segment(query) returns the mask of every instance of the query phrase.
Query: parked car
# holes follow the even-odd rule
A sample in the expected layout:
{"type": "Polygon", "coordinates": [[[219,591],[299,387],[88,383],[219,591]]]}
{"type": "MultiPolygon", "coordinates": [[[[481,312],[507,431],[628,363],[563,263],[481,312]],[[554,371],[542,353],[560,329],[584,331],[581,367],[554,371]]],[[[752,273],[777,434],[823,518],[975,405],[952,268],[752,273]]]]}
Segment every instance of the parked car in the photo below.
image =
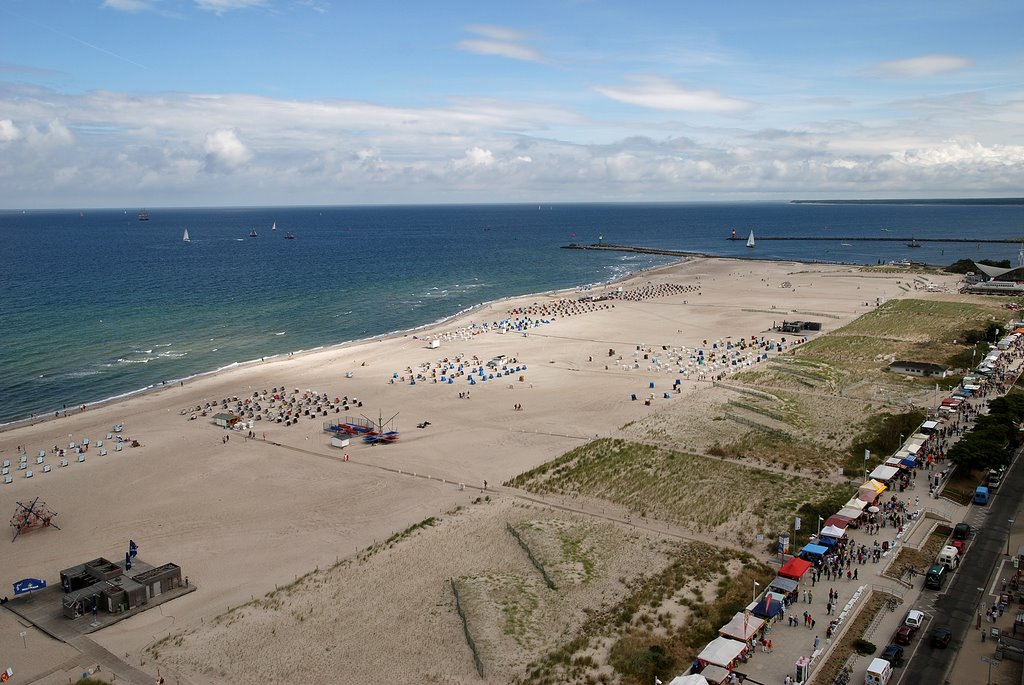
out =
{"type": "Polygon", "coordinates": [[[909,610],[904,621],[904,625],[911,627],[915,633],[923,624],[926,615],[920,610],[909,610]]]}
{"type": "Polygon", "coordinates": [[[950,541],[950,546],[957,549],[960,556],[963,556],[966,548],[966,541],[958,539],[954,539],[950,541]]]}
{"type": "Polygon", "coordinates": [[[893,667],[897,667],[903,665],[904,655],[904,651],[903,647],[897,644],[889,644],[883,651],[879,657],[889,662],[893,667]]]}
{"type": "Polygon", "coordinates": [[[964,522],[956,524],[953,530],[952,537],[956,540],[967,540],[971,533],[971,526],[964,522]]]}
{"type": "Polygon", "coordinates": [[[951,629],[947,626],[941,626],[934,628],[931,632],[930,641],[931,647],[943,648],[947,647],[951,641],[952,633],[951,629]]]}
{"type": "Polygon", "coordinates": [[[896,632],[893,639],[893,642],[899,645],[907,645],[911,644],[915,631],[915,629],[907,625],[902,625],[896,632]]]}

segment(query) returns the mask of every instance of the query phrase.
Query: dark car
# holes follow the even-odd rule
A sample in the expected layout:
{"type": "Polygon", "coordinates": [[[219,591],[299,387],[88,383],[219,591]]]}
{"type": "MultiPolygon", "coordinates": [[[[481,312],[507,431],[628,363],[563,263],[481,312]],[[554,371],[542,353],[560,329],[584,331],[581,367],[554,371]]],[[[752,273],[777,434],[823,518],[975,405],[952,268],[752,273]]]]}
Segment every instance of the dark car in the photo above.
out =
{"type": "Polygon", "coordinates": [[[930,643],[932,647],[943,648],[947,647],[951,641],[952,633],[951,629],[946,626],[940,626],[933,629],[930,636],[930,643]]]}
{"type": "Polygon", "coordinates": [[[956,524],[953,530],[952,537],[956,540],[965,540],[970,536],[971,530],[971,526],[966,523],[962,522],[956,524]]]}
{"type": "Polygon", "coordinates": [[[911,643],[915,630],[910,626],[902,625],[894,635],[893,642],[899,645],[908,645],[911,643]]]}
{"type": "Polygon", "coordinates": [[[889,644],[883,651],[880,656],[880,658],[889,662],[894,668],[902,665],[904,658],[904,651],[903,647],[897,644],[889,644]]]}

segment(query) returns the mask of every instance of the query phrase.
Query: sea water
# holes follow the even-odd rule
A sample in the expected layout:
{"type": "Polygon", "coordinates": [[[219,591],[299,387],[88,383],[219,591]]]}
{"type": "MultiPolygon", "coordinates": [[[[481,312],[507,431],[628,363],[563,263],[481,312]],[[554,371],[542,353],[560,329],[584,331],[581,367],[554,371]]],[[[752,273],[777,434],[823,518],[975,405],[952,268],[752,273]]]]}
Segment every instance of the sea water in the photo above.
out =
{"type": "Polygon", "coordinates": [[[0,212],[3,264],[0,273],[0,423],[69,408],[257,359],[420,327],[493,299],[603,283],[674,259],[665,256],[558,249],[569,243],[612,243],[751,258],[872,264],[902,259],[945,265],[964,257],[1018,260],[1018,244],[928,243],[913,249],[904,242],[842,242],[843,237],[968,238],[1016,238],[1024,233],[1024,207],[1017,205],[803,205],[784,203],[691,203],[683,204],[593,204],[281,208],[149,209],[149,221],[138,221],[138,209],[0,212]],[[756,236],[836,236],[826,241],[761,241],[751,250],[744,241],[752,229],[756,236]],[[727,241],[733,229],[742,240],[727,241]],[[181,240],[186,228],[192,242],[181,240]]]}

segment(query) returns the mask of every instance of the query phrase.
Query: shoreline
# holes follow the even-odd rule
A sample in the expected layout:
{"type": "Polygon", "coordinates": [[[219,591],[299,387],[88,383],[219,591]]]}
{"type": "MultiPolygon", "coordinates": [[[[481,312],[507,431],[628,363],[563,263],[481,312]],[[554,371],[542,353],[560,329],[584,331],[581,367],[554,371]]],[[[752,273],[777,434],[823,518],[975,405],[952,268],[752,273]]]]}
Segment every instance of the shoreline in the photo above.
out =
{"type": "MultiPolygon", "coordinates": [[[[117,402],[156,394],[172,387],[183,387],[195,381],[215,377],[229,371],[252,368],[259,364],[293,358],[301,358],[319,352],[336,352],[362,344],[408,337],[415,333],[441,327],[466,315],[501,303],[525,298],[542,297],[561,297],[599,287],[608,287],[645,274],[653,275],[695,258],[726,259],[732,258],[690,253],[694,256],[677,258],[670,263],[626,273],[602,282],[588,283],[556,290],[508,296],[478,303],[462,309],[450,315],[418,326],[335,343],[328,343],[310,348],[278,353],[256,359],[237,361],[210,370],[202,371],[186,376],[161,381],[143,387],[95,400],[75,400],[72,409],[56,409],[31,416],[0,423],[0,433],[79,415],[90,409],[105,407],[117,402]]],[[[793,261],[789,260],[763,260],[768,261],[793,261]]]]}

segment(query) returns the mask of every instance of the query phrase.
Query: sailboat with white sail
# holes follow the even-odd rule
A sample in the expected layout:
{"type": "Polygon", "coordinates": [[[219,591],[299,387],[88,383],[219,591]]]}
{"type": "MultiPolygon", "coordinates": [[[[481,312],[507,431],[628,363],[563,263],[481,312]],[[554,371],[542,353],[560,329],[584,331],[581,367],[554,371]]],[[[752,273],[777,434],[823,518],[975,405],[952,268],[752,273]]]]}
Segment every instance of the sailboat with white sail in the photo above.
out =
{"type": "Polygon", "coordinates": [[[182,239],[184,243],[190,243],[191,241],[187,227],[184,231],[183,235],[183,239],[182,239]]]}
{"type": "Polygon", "coordinates": [[[272,225],[272,231],[276,231],[277,227],[276,226],[276,220],[272,225]]]}
{"type": "Polygon", "coordinates": [[[755,248],[755,239],[753,230],[751,230],[746,243],[746,247],[751,248],[755,248]]]}

